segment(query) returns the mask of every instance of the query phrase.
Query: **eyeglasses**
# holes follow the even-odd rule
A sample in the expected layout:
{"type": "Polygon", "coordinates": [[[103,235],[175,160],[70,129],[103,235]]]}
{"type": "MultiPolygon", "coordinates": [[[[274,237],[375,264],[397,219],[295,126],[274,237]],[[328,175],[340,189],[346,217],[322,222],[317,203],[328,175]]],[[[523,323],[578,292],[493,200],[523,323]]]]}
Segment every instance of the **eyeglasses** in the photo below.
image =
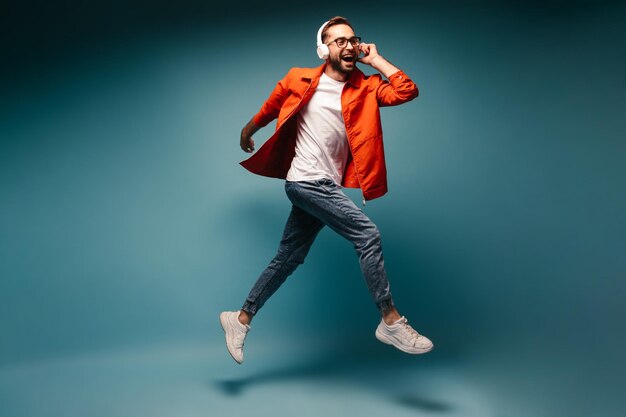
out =
{"type": "Polygon", "coordinates": [[[348,39],[344,37],[340,37],[332,41],[327,44],[328,45],[332,44],[334,42],[336,43],[337,47],[342,48],[342,49],[346,47],[348,42],[354,47],[358,47],[361,41],[361,37],[355,36],[348,39]]]}

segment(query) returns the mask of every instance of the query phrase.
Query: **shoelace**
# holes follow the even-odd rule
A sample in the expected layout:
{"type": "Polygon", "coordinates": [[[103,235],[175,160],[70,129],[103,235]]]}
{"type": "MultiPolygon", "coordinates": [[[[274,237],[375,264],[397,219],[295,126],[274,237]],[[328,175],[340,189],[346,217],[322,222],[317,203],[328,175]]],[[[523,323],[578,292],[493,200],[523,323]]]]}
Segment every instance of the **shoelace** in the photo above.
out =
{"type": "Polygon", "coordinates": [[[240,348],[242,348],[244,343],[244,335],[246,334],[241,333],[239,334],[237,334],[234,339],[234,343],[235,347],[240,348]]]}
{"type": "Polygon", "coordinates": [[[408,324],[408,320],[404,317],[401,317],[401,322],[404,328],[411,337],[410,338],[411,342],[415,343],[421,336],[417,331],[408,324]]]}
{"type": "Polygon", "coordinates": [[[242,348],[244,344],[245,336],[246,338],[247,331],[243,332],[242,330],[242,332],[238,332],[235,336],[233,342],[235,347],[240,348],[242,348]]]}

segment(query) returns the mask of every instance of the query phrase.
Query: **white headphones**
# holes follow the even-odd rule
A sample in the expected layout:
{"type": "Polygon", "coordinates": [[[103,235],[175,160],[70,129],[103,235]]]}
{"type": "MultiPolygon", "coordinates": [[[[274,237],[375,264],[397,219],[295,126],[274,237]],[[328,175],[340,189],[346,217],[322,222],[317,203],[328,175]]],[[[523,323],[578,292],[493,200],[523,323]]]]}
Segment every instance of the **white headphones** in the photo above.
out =
{"type": "Polygon", "coordinates": [[[317,36],[317,54],[320,59],[325,60],[329,57],[329,53],[330,53],[328,46],[329,45],[324,44],[322,40],[322,34],[323,30],[325,27],[329,22],[330,21],[327,21],[323,24],[322,24],[318,31],[317,36]]]}

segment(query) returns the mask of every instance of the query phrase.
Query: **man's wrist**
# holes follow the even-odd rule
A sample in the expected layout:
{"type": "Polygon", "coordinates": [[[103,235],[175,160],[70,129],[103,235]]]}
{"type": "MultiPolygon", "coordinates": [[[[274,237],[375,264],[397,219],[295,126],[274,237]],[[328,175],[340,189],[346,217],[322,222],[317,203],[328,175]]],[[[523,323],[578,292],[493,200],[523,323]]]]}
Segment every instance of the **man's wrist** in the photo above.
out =
{"type": "Polygon", "coordinates": [[[243,128],[241,134],[243,136],[251,137],[249,136],[251,136],[258,131],[260,127],[255,124],[253,120],[250,120],[243,128]]]}
{"type": "Polygon", "coordinates": [[[371,66],[376,67],[374,66],[381,64],[379,63],[384,61],[384,58],[379,54],[372,58],[371,62],[371,66]]]}
{"type": "Polygon", "coordinates": [[[377,70],[381,69],[380,68],[380,64],[385,61],[384,60],[384,59],[381,55],[377,55],[371,59],[369,65],[373,68],[377,70]]]}
{"type": "Polygon", "coordinates": [[[399,70],[399,69],[392,64],[383,57],[381,55],[377,55],[370,61],[370,65],[388,79],[392,75],[399,70]]]}

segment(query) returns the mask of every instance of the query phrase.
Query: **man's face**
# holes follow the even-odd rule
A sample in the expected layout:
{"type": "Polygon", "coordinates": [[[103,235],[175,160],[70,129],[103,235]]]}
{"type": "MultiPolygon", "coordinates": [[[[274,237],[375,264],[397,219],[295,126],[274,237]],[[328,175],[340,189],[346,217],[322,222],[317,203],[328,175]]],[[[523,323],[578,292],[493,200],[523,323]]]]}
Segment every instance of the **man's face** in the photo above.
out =
{"type": "Polygon", "coordinates": [[[329,48],[329,62],[332,68],[337,71],[345,74],[349,74],[354,70],[356,61],[358,57],[359,53],[358,47],[355,49],[350,42],[347,42],[346,46],[340,49],[334,41],[339,38],[349,39],[355,36],[354,32],[350,26],[342,24],[332,26],[328,29],[325,41],[329,48]]]}

